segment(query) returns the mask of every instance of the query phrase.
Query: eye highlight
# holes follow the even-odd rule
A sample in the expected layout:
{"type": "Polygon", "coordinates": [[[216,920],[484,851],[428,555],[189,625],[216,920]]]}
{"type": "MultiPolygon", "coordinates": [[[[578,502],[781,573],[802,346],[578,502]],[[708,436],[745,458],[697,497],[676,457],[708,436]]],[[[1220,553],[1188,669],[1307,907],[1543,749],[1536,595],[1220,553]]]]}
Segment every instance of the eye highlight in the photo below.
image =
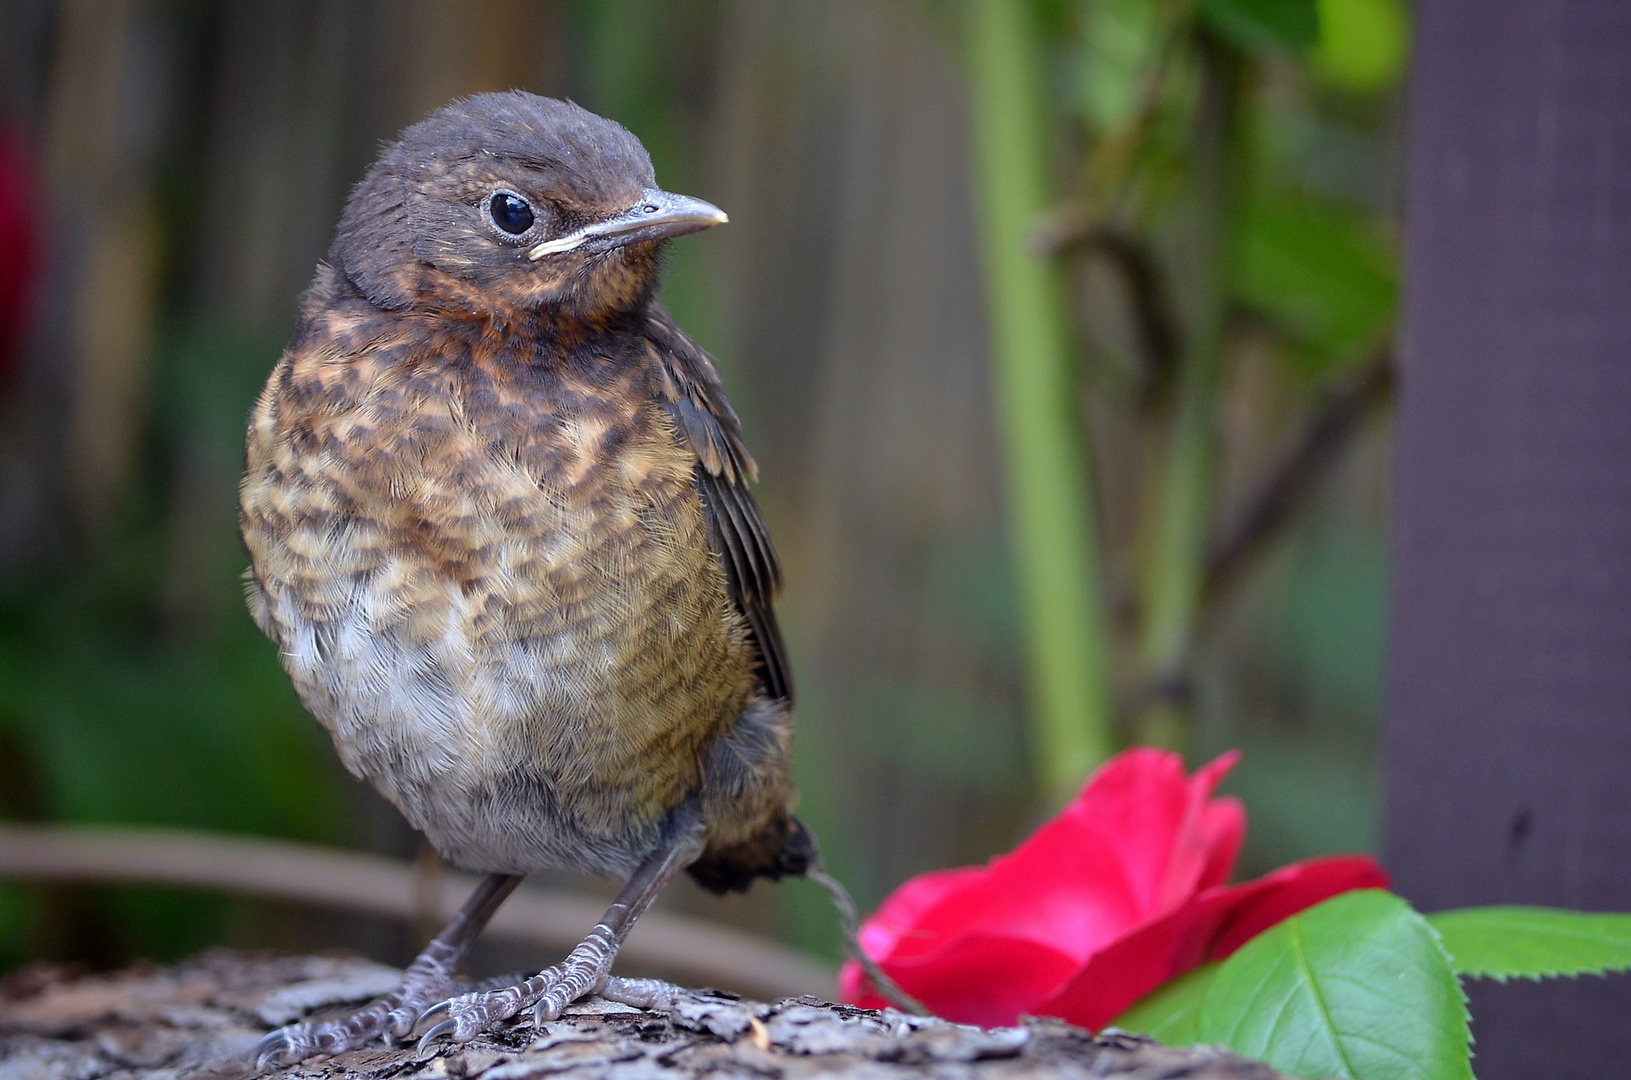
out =
{"type": "Polygon", "coordinates": [[[517,236],[524,234],[533,226],[535,219],[534,212],[526,200],[511,192],[500,191],[493,194],[488,203],[489,214],[495,226],[505,233],[517,236]]]}

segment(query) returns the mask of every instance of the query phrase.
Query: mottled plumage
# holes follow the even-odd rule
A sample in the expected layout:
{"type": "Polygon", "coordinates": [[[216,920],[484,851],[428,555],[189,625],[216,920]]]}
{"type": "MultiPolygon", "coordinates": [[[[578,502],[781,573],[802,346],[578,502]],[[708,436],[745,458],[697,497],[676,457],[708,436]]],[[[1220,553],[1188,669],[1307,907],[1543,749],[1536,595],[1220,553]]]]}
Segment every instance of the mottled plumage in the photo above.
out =
{"type": "MultiPolygon", "coordinates": [[[[243,533],[252,561],[249,602],[310,712],[328,729],[347,768],[372,782],[454,864],[509,876],[559,866],[626,878],[648,864],[686,862],[701,882],[719,890],[806,869],[814,847],[788,811],[792,683],[773,608],[780,570],[748,484],[755,471],[711,361],[654,301],[661,240],[724,220],[711,206],[657,191],[646,152],[624,129],[569,104],[511,92],[461,101],[404,133],[352,194],[328,261],[303,299],[298,330],[252,412],[241,501],[243,533]]],[[[276,1054],[302,1056],[323,1033],[295,1032],[276,1054]]]]}

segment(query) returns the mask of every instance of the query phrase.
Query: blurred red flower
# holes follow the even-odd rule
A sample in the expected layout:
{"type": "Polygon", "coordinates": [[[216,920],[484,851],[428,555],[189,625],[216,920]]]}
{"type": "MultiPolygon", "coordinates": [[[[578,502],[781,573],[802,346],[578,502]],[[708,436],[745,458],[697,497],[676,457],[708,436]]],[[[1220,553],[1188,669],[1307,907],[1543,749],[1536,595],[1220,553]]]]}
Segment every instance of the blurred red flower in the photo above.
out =
{"type": "Polygon", "coordinates": [[[39,242],[31,158],[22,137],[0,124],[0,390],[4,385],[21,351],[33,305],[35,282],[39,260],[39,242]]]}
{"type": "MultiPolygon", "coordinates": [[[[1013,850],[983,866],[932,872],[905,882],[863,925],[859,940],[866,952],[906,991],[943,1018],[989,1026],[1012,1024],[1020,1014],[1055,1016],[1097,1030],[1160,985],[1206,961],[1224,958],[1264,929],[1303,909],[1350,889],[1388,887],[1387,873],[1368,855],[1305,860],[1243,885],[1226,886],[1245,835],[1245,811],[1236,799],[1211,795],[1240,755],[1231,751],[1187,777],[1180,756],[1147,747],[1122,752],[1093,775],[1073,802],[1013,850]]],[[[840,973],[840,995],[847,1001],[873,1009],[885,1006],[852,959],[840,973]]]]}

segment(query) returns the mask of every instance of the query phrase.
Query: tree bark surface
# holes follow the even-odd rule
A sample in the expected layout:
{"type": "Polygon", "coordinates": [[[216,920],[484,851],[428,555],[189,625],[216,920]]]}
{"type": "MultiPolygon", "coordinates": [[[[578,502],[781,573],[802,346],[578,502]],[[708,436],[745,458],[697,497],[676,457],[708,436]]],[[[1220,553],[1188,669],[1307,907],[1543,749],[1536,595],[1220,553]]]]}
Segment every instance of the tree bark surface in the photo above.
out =
{"type": "MultiPolygon", "coordinates": [[[[1169,1048],[1136,1036],[1108,1033],[1096,1037],[1056,1020],[1026,1020],[1021,1026],[984,1030],[935,1019],[857,1009],[805,997],[764,1004],[709,991],[681,991],[672,1010],[642,1011],[591,997],[541,1029],[522,1021],[460,1046],[441,1045],[420,1058],[413,1047],[375,1047],[272,1071],[267,1075],[344,1080],[475,1078],[506,1080],[562,1075],[620,1080],[744,1076],[781,1079],[835,1075],[894,1078],[1088,1077],[1151,1080],[1274,1080],[1273,1070],[1216,1048],[1169,1048]]],[[[216,952],[173,966],[91,976],[51,967],[28,968],[0,982],[0,1076],[8,1080],[237,1080],[250,1074],[246,1058],[265,1031],[295,1019],[357,1004],[393,987],[401,972],[366,960],[341,957],[275,957],[216,952]]]]}

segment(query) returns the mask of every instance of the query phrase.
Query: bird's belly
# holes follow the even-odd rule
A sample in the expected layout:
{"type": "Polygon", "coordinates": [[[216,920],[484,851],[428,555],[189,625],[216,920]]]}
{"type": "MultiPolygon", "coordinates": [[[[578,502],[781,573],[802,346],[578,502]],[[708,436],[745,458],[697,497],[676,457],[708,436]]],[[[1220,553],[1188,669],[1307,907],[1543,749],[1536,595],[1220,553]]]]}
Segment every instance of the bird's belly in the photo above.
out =
{"type": "Polygon", "coordinates": [[[670,505],[644,503],[640,513],[538,520],[518,535],[513,520],[471,524],[490,539],[462,561],[449,561],[381,537],[379,523],[352,522],[337,540],[331,527],[309,545],[333,561],[317,574],[321,604],[305,589],[267,580],[266,613],[281,644],[284,663],[308,709],[328,728],[348,769],[372,782],[450,861],[470,869],[517,872],[562,866],[614,876],[626,874],[655,844],[664,814],[697,788],[701,757],[720,728],[740,714],[751,686],[739,618],[728,603],[722,568],[711,552],[695,496],[678,490],[670,505]]]}

